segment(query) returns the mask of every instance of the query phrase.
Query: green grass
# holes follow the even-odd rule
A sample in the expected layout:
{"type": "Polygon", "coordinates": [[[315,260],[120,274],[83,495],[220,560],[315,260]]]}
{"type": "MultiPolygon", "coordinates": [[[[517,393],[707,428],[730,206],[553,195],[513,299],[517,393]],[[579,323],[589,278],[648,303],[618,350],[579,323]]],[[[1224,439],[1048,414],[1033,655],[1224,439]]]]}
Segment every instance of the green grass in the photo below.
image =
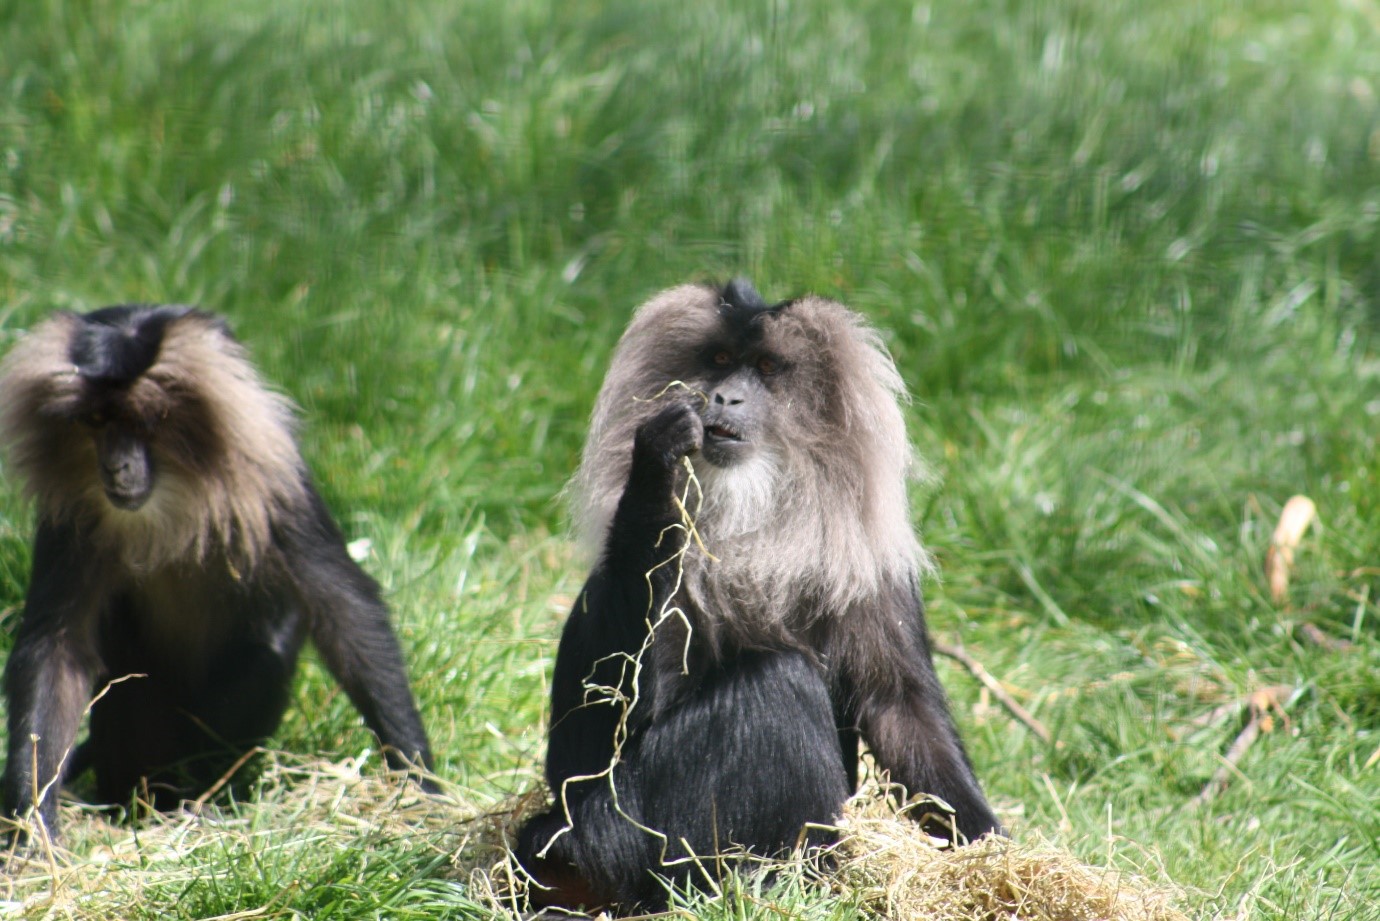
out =
{"type": "MultiPolygon", "coordinates": [[[[305,450],[348,536],[372,539],[371,569],[388,588],[442,770],[461,800],[486,805],[528,788],[539,768],[545,687],[563,607],[583,576],[559,504],[609,352],[633,306],[663,285],[745,273],[771,298],[812,290],[847,301],[883,327],[913,394],[912,433],[940,478],[915,490],[915,517],[943,572],[927,589],[936,637],[960,640],[1055,732],[1047,747],[986,701],[966,673],[940,662],[978,772],[1017,835],[1044,833],[1090,862],[1181,884],[1194,917],[1380,919],[1380,485],[1374,446],[1380,410],[1380,7],[1374,3],[1096,2],[982,3],[472,0],[239,2],[0,0],[0,345],[51,310],[135,300],[193,302],[227,314],[266,372],[305,408],[305,450]],[[1182,809],[1213,774],[1241,723],[1192,728],[1193,717],[1271,683],[1300,689],[1205,809],[1182,809]],[[1305,538],[1288,604],[1271,603],[1260,568],[1279,507],[1294,492],[1316,500],[1322,525],[1305,538]],[[1332,652],[1301,640],[1304,622],[1352,645],[1332,652]]],[[[482,917],[486,913],[438,850],[458,843],[433,830],[384,837],[298,830],[290,827],[192,849],[155,881],[158,853],[119,857],[118,889],[148,917],[202,917],[265,908],[268,917],[482,917]]],[[[288,751],[352,758],[372,745],[349,706],[313,661],[276,743],[288,751]]],[[[26,583],[31,510],[0,480],[0,612],[12,632],[26,583]]],[[[773,910],[754,898],[695,908],[698,917],[851,917],[852,903],[790,890],[773,910]]],[[[236,821],[270,821],[278,790],[236,821]]],[[[129,833],[93,819],[86,843],[129,833]]]]}

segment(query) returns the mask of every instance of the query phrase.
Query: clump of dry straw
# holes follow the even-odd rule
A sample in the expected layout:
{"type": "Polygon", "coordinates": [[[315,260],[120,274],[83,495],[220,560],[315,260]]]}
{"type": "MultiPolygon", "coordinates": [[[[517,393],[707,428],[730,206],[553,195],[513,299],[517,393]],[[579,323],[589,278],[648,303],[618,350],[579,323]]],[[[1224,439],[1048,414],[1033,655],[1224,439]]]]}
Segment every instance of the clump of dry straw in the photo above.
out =
{"type": "Polygon", "coordinates": [[[1092,867],[1046,842],[1023,835],[1017,840],[989,837],[958,849],[940,846],[914,823],[897,813],[885,796],[872,792],[854,798],[846,813],[835,887],[857,899],[870,916],[901,921],[1188,921],[1173,905],[1177,893],[1115,870],[1092,867]]]}

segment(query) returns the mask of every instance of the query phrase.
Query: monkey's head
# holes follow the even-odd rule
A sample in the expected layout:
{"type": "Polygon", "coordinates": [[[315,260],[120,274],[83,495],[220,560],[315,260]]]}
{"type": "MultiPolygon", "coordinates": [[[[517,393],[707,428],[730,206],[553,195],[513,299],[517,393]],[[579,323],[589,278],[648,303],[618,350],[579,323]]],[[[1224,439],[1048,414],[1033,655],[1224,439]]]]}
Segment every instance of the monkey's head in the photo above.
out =
{"type": "Polygon", "coordinates": [[[721,287],[692,285],[665,290],[640,307],[616,351],[599,397],[576,488],[587,541],[599,545],[626,483],[635,431],[669,400],[691,400],[704,424],[702,447],[691,459],[705,495],[695,523],[716,556],[737,558],[722,568],[749,579],[790,580],[804,591],[833,597],[864,595],[888,579],[911,578],[928,563],[909,522],[906,484],[915,464],[899,403],[905,398],[903,383],[877,332],[861,316],[836,302],[812,296],[769,304],[748,281],[737,280],[721,287]]]}
{"type": "Polygon", "coordinates": [[[226,325],[216,317],[186,306],[122,305],[85,314],[59,313],[42,323],[20,341],[0,365],[0,438],[11,467],[38,501],[41,513],[53,519],[80,518],[93,522],[95,538],[109,540],[131,564],[149,566],[191,554],[200,555],[215,541],[252,559],[268,539],[268,518],[283,500],[300,492],[300,461],[293,438],[291,404],[266,389],[226,325]]]}
{"type": "Polygon", "coordinates": [[[135,386],[157,359],[168,322],[187,313],[187,308],[166,307],[137,312],[123,306],[91,312],[72,331],[67,353],[79,385],[69,408],[50,403],[49,411],[66,416],[69,423],[87,430],[95,456],[95,468],[106,497],[114,508],[132,512],[142,508],[154,488],[154,470],[150,445],[159,421],[168,415],[168,395],[155,388],[135,386]]]}
{"type": "Polygon", "coordinates": [[[779,416],[769,411],[777,390],[787,384],[790,371],[780,353],[782,342],[767,342],[768,319],[784,305],[769,306],[747,280],[736,280],[723,289],[717,320],[706,332],[703,343],[688,355],[677,356],[688,361],[683,375],[677,378],[686,388],[705,425],[701,453],[706,462],[718,468],[730,468],[750,460],[763,451],[778,437],[773,426],[779,416]]]}

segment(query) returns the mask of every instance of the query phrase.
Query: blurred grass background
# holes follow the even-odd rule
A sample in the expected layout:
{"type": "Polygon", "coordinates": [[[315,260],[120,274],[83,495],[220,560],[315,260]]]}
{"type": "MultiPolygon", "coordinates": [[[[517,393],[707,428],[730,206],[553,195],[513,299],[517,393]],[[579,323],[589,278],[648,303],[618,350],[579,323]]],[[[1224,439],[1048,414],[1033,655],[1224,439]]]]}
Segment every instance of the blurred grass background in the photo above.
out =
{"type": "MultiPolygon", "coordinates": [[[[539,769],[545,690],[558,627],[585,565],[567,543],[558,492],[573,468],[607,356],[635,304],[667,284],[748,274],[770,299],[813,291],[847,301],[881,326],[913,393],[912,434],[940,477],[914,491],[916,522],[943,569],[928,591],[935,637],[962,643],[1055,731],[1045,746],[998,710],[964,671],[939,663],[980,776],[1016,834],[1044,833],[1094,863],[1183,885],[1195,917],[1378,918],[1380,899],[1380,507],[1374,437],[1380,412],[1380,6],[1375,2],[1008,2],[533,0],[239,0],[0,0],[0,349],[47,312],[129,301],[193,302],[228,315],[267,373],[304,407],[304,449],[348,536],[372,540],[371,570],[388,589],[444,775],[480,803],[527,789],[539,769]],[[1275,683],[1298,689],[1216,798],[1198,810],[1183,809],[1215,772],[1241,723],[1192,724],[1215,707],[1275,683]],[[1317,501],[1321,525],[1306,537],[1287,604],[1271,603],[1260,568],[1279,507],[1295,492],[1317,501]],[[1319,628],[1338,648],[1306,642],[1302,625],[1319,628]]],[[[462,886],[444,886],[425,834],[339,850],[304,835],[266,851],[196,850],[173,885],[132,883],[124,916],[469,917],[485,914],[462,886]]],[[[372,744],[345,700],[313,662],[277,744],[344,758],[372,744]]],[[[0,612],[12,634],[27,580],[31,509],[0,479],[0,612]]],[[[848,903],[810,900],[697,908],[701,916],[850,917],[848,903]]],[[[53,910],[19,892],[7,905],[21,915],[53,910]]]]}

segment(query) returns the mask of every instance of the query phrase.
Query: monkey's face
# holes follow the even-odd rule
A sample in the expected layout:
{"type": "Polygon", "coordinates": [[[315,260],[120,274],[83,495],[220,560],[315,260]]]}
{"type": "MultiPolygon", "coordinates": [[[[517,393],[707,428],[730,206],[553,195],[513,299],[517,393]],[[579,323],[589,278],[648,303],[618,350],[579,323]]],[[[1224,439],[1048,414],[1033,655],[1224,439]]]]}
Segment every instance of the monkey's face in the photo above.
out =
{"type": "Polygon", "coordinates": [[[136,427],[124,420],[113,418],[103,413],[90,413],[80,423],[89,428],[96,452],[99,478],[106,496],[112,505],[121,510],[136,511],[145,504],[152,492],[154,483],[154,469],[148,441],[136,427]]]}
{"type": "Polygon", "coordinates": [[[735,466],[755,455],[768,437],[773,383],[782,368],[781,359],[757,343],[738,343],[722,341],[710,344],[703,354],[699,382],[706,399],[699,412],[705,426],[701,455],[713,465],[725,468],[735,466]]]}

